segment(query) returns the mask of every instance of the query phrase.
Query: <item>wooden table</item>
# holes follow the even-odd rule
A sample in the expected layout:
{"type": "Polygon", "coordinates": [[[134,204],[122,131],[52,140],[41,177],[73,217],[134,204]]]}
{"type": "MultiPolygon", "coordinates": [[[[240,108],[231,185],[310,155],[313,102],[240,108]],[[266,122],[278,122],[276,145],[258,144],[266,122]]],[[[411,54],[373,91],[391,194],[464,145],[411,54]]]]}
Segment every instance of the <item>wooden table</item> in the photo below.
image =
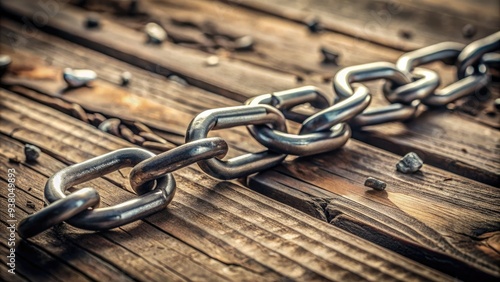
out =
{"type": "MultiPolygon", "coordinates": [[[[137,222],[105,232],[88,232],[63,223],[29,240],[16,239],[15,275],[8,274],[7,256],[10,252],[7,237],[2,235],[0,272],[2,281],[70,281],[299,280],[379,281],[448,280],[492,281],[500,279],[500,152],[499,113],[492,102],[499,97],[498,81],[492,82],[487,96],[469,96],[443,109],[429,109],[410,122],[384,124],[355,131],[349,142],[339,150],[309,157],[291,158],[281,165],[239,181],[219,181],[208,177],[195,165],[174,172],[179,190],[166,210],[137,222]],[[407,175],[394,170],[399,157],[411,151],[418,153],[426,163],[419,173],[407,175]],[[362,184],[369,175],[387,182],[386,191],[371,191],[362,184]]],[[[96,128],[102,119],[119,118],[124,127],[145,126],[167,141],[160,147],[144,147],[168,150],[183,143],[185,131],[192,118],[202,110],[239,105],[252,96],[312,84],[333,96],[331,77],[342,67],[377,61],[395,62],[403,52],[447,40],[467,43],[499,30],[498,1],[457,1],[453,5],[427,0],[404,2],[394,1],[290,1],[238,0],[220,1],[140,1],[137,7],[126,1],[19,1],[2,1],[1,54],[9,54],[14,61],[0,83],[0,175],[2,203],[7,203],[7,169],[16,169],[16,220],[43,208],[43,188],[48,177],[65,167],[119,148],[141,145],[134,139],[105,133],[96,128]],[[95,69],[99,78],[86,87],[67,89],[61,73],[65,67],[95,69]],[[165,28],[170,38],[161,45],[147,44],[143,26],[153,20],[165,28]],[[43,152],[37,162],[26,162],[23,149],[25,143],[37,145],[43,152]],[[324,47],[341,54],[337,63],[324,63],[320,50],[324,47]],[[94,12],[100,20],[99,28],[87,29],[84,20],[94,12]],[[249,35],[254,43],[250,50],[237,46],[237,39],[249,35]],[[120,86],[120,73],[128,70],[133,76],[128,86],[120,86]],[[319,32],[310,31],[307,26],[314,18],[322,25],[319,32]],[[219,60],[215,67],[207,64],[207,57],[215,55],[219,60]]],[[[114,205],[134,196],[128,182],[127,168],[76,187],[98,187],[102,206],[114,205]]],[[[242,127],[214,132],[230,144],[229,157],[263,149],[242,127]]],[[[428,67],[441,73],[443,84],[454,81],[455,69],[436,62],[428,67]]],[[[371,107],[387,104],[380,91],[381,81],[367,84],[374,95],[371,107]]],[[[7,208],[2,204],[0,220],[8,226],[7,208]]]]}

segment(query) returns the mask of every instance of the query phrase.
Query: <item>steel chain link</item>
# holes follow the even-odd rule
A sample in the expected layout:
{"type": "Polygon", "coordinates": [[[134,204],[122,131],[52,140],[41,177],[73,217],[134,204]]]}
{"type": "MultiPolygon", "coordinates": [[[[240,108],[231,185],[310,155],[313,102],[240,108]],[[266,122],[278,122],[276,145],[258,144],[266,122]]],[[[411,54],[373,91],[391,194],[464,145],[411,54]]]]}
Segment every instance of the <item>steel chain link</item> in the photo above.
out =
{"type": "Polygon", "coordinates": [[[201,113],[192,120],[186,131],[186,144],[157,155],[143,149],[133,148],[118,150],[63,169],[49,179],[45,188],[45,196],[51,205],[26,218],[20,223],[19,232],[23,237],[31,237],[63,221],[80,228],[92,230],[110,229],[142,218],[163,209],[173,198],[176,187],[171,172],[196,162],[204,172],[216,178],[225,180],[238,178],[270,168],[284,161],[288,154],[301,156],[312,155],[333,150],[343,146],[351,136],[351,126],[358,127],[411,119],[415,117],[420,105],[443,106],[485,87],[490,80],[489,68],[498,70],[500,65],[500,53],[489,53],[500,49],[500,31],[466,46],[460,43],[446,42],[419,49],[402,55],[396,63],[378,62],[349,67],[339,70],[333,80],[333,88],[337,95],[337,99],[332,99],[317,88],[309,86],[258,96],[247,101],[246,105],[208,110],[201,113]],[[132,188],[140,197],[112,207],[97,208],[101,198],[94,188],[83,188],[69,195],[65,195],[65,190],[72,186],[106,174],[123,167],[133,167],[129,178],[132,188]],[[209,131],[228,128],[245,125],[253,137],[269,150],[248,154],[226,160],[222,159],[228,151],[228,144],[221,138],[208,138],[209,131]],[[439,73],[418,66],[440,60],[457,68],[457,81],[439,90],[440,81],[439,73]],[[372,98],[369,89],[359,82],[386,79],[382,90],[385,97],[391,104],[381,108],[367,110],[372,98]],[[310,116],[295,112],[293,108],[302,104],[309,104],[318,111],[310,116]],[[298,134],[287,133],[287,119],[302,124],[298,134]]]}

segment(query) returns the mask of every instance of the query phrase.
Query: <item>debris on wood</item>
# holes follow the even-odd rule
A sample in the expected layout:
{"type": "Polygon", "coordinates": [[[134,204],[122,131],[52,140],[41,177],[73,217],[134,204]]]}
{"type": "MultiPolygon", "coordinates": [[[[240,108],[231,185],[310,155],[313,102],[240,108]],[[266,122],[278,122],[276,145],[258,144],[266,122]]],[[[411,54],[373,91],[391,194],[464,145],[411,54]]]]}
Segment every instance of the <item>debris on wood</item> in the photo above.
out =
{"type": "Polygon", "coordinates": [[[127,86],[129,84],[132,77],[132,74],[130,72],[126,71],[124,72],[122,72],[120,76],[121,80],[121,85],[123,86],[127,86]]]}
{"type": "Polygon", "coordinates": [[[422,159],[415,153],[413,152],[409,152],[411,153],[406,154],[397,164],[396,166],[397,170],[403,173],[407,174],[414,173],[420,169],[422,167],[423,163],[422,159]]]}
{"type": "Polygon", "coordinates": [[[381,191],[385,189],[386,187],[386,183],[378,179],[372,177],[368,177],[365,181],[364,185],[368,187],[372,188],[375,190],[381,191]]]}
{"type": "Polygon", "coordinates": [[[323,60],[322,63],[327,64],[332,64],[338,66],[338,60],[340,56],[340,54],[326,47],[322,47],[321,46],[320,51],[323,56],[323,60]]]}
{"type": "Polygon", "coordinates": [[[32,201],[28,200],[27,201],[26,206],[32,209],[35,209],[36,207],[34,203],[32,201]]]}
{"type": "Polygon", "coordinates": [[[169,75],[168,78],[169,79],[183,86],[189,85],[188,84],[186,80],[182,78],[177,75],[169,75]]]}
{"type": "Polygon", "coordinates": [[[85,69],[77,69],[65,68],[63,72],[63,77],[69,87],[75,88],[83,86],[97,78],[97,74],[94,71],[85,69]]]}
{"type": "Polygon", "coordinates": [[[163,43],[167,38],[167,34],[165,30],[159,25],[157,23],[151,22],[146,25],[145,30],[146,33],[148,37],[148,43],[159,44],[163,43]]]}
{"type": "Polygon", "coordinates": [[[6,55],[0,55],[0,77],[2,77],[5,73],[9,65],[11,64],[12,60],[10,56],[6,55]]]}
{"type": "Polygon", "coordinates": [[[314,17],[315,18],[311,18],[307,20],[306,21],[306,25],[311,33],[317,33],[323,30],[323,28],[318,18],[314,17]]]}
{"type": "Polygon", "coordinates": [[[36,161],[39,157],[41,153],[41,150],[37,147],[34,145],[29,144],[25,144],[24,149],[25,158],[26,162],[32,162],[36,161]]]}
{"type": "Polygon", "coordinates": [[[234,49],[240,51],[251,50],[253,49],[254,41],[253,37],[249,35],[247,35],[236,39],[234,42],[234,49]]]}
{"type": "Polygon", "coordinates": [[[88,29],[94,29],[99,27],[100,25],[100,20],[98,15],[96,14],[91,14],[86,18],[85,23],[85,27],[88,29]]]}
{"type": "Polygon", "coordinates": [[[219,63],[219,57],[214,55],[212,56],[210,56],[206,59],[205,64],[208,66],[217,66],[219,63]]]}
{"type": "Polygon", "coordinates": [[[494,104],[495,108],[498,110],[500,110],[500,98],[496,98],[498,99],[495,99],[494,104]]]}
{"type": "Polygon", "coordinates": [[[466,24],[462,29],[462,34],[464,38],[471,38],[475,35],[477,31],[476,27],[472,24],[468,23],[470,24],[466,24]]]}
{"type": "Polygon", "coordinates": [[[413,33],[411,31],[407,30],[400,30],[398,33],[399,36],[407,40],[411,39],[413,37],[413,33]]]}

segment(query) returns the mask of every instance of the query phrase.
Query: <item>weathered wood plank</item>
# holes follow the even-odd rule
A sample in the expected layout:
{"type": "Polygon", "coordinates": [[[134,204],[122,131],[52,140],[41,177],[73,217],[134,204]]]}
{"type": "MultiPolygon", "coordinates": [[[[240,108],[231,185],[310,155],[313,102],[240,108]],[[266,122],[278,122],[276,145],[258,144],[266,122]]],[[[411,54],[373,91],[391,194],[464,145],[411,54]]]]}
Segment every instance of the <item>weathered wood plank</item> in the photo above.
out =
{"type": "MultiPolygon", "coordinates": [[[[314,280],[320,279],[343,280],[446,280],[448,277],[368,243],[340,230],[229,182],[218,182],[188,168],[177,173],[179,189],[173,202],[166,211],[154,215],[141,222],[107,232],[93,233],[77,230],[67,225],[61,225],[62,229],[52,229],[31,243],[55,254],[52,244],[58,241],[64,246],[66,240],[82,249],[80,255],[85,258],[88,252],[135,280],[147,280],[182,279],[189,276],[183,263],[168,265],[169,273],[161,262],[172,254],[162,249],[168,247],[182,253],[188,251],[180,262],[194,261],[198,264],[207,260],[203,265],[209,270],[231,280],[277,280],[283,278],[314,280]],[[261,228],[262,224],[274,226],[268,229],[261,228]],[[248,218],[247,213],[252,213],[254,217],[248,218]],[[142,230],[150,231],[147,235],[142,230]]],[[[3,168],[13,166],[23,172],[23,177],[19,177],[18,190],[28,191],[30,187],[41,192],[43,180],[48,176],[35,173],[44,170],[50,173],[51,167],[43,167],[44,163],[62,161],[79,162],[95,154],[129,145],[124,141],[104,134],[89,126],[46,107],[2,90],[0,94],[0,105],[2,116],[0,129],[6,140],[8,136],[18,141],[10,141],[20,147],[19,141],[33,143],[43,149],[43,163],[27,164],[9,163],[4,151],[12,150],[2,142],[0,162],[3,168]],[[87,146],[97,146],[90,151],[87,146]],[[69,144],[79,144],[75,148],[69,144]]],[[[99,190],[105,206],[130,197],[131,193],[118,183],[124,183],[127,179],[117,173],[90,182],[106,187],[99,190]]],[[[19,193],[37,202],[31,193],[19,193]]],[[[96,275],[100,272],[101,268],[94,268],[96,275]]],[[[78,262],[86,264],[86,258],[78,262]]]]}
{"type": "MultiPolygon", "coordinates": [[[[28,39],[22,32],[22,27],[12,21],[3,19],[1,23],[2,27],[1,39],[7,45],[1,48],[2,52],[9,52],[13,50],[17,53],[23,54],[25,50],[39,58],[29,58],[35,61],[42,61],[46,64],[61,67],[84,68],[93,69],[98,75],[99,79],[115,85],[121,85],[120,75],[125,71],[132,73],[132,79],[126,88],[138,96],[147,98],[152,101],[163,101],[162,104],[181,110],[186,113],[196,114],[205,109],[240,104],[234,100],[226,98],[187,84],[181,84],[171,79],[165,80],[163,76],[154,73],[154,70],[148,71],[112,58],[95,51],[88,49],[53,36],[40,33],[28,39]],[[190,93],[194,96],[201,96],[205,99],[194,99],[185,93],[190,93]]],[[[57,90],[62,90],[63,86],[53,80],[48,86],[52,87],[57,90]]]]}
{"type": "MultiPolygon", "coordinates": [[[[295,76],[263,68],[251,67],[245,63],[222,58],[216,68],[212,68],[210,72],[200,71],[206,67],[205,61],[207,57],[206,53],[191,49],[180,47],[174,44],[167,42],[160,46],[146,44],[146,38],[144,33],[124,27],[102,18],[102,27],[94,32],[89,32],[84,26],[85,14],[81,11],[68,6],[61,6],[60,11],[54,16],[49,18],[47,24],[42,27],[74,42],[90,47],[108,55],[141,67],[165,75],[180,73],[190,84],[234,98],[244,100],[254,95],[270,91],[291,88],[297,85],[295,76]],[[219,77],[231,77],[236,80],[243,80],[247,83],[228,83],[219,77]]],[[[3,3],[5,11],[12,14],[28,16],[34,14],[38,8],[23,1],[3,3]]]]}
{"type": "Polygon", "coordinates": [[[321,207],[321,205],[318,206],[321,207]]]}
{"type": "Polygon", "coordinates": [[[470,42],[470,38],[464,38],[462,29],[468,24],[472,24],[476,31],[472,37],[480,38],[497,31],[500,24],[500,19],[498,12],[500,6],[497,1],[462,1],[450,3],[431,1],[373,1],[367,0],[354,2],[346,0],[332,2],[316,0],[276,1],[253,0],[249,1],[225,0],[234,5],[239,5],[305,24],[313,18],[317,18],[326,29],[359,38],[361,42],[365,40],[398,49],[409,50],[444,41],[470,42]]]}
{"type": "Polygon", "coordinates": [[[470,269],[473,264],[475,268],[500,277],[498,244],[488,244],[484,240],[488,238],[498,238],[500,232],[499,207],[500,193],[497,188],[478,183],[429,166],[424,166],[420,173],[408,175],[397,172],[394,167],[399,158],[389,153],[380,151],[355,141],[351,141],[344,148],[332,153],[298,159],[249,178],[249,187],[272,198],[288,204],[316,217],[324,219],[334,225],[409,257],[449,273],[460,273],[459,277],[473,279],[477,270],[470,269]],[[362,185],[368,175],[380,179],[387,183],[386,191],[370,191],[362,185]],[[448,258],[436,262],[438,255],[427,255],[435,251],[448,255],[448,258]]]}
{"type": "Polygon", "coordinates": [[[288,21],[264,14],[214,1],[201,1],[194,0],[182,2],[174,1],[145,1],[141,3],[141,17],[123,17],[121,11],[111,2],[87,1],[84,7],[90,11],[106,12],[113,21],[127,27],[137,30],[142,30],[145,20],[161,23],[169,34],[173,34],[171,40],[177,44],[183,46],[184,41],[175,39],[176,34],[192,34],[204,39],[187,46],[223,57],[228,57],[266,67],[284,73],[296,74],[299,80],[312,81],[321,84],[331,76],[342,65],[350,65],[362,63],[374,60],[385,60],[394,61],[401,52],[367,43],[362,45],[352,37],[330,32],[318,34],[311,34],[301,25],[288,21]],[[235,50],[232,44],[233,40],[245,36],[250,36],[254,44],[250,50],[235,50]],[[320,47],[325,47],[339,53],[338,63],[324,63],[320,47]],[[220,42],[221,38],[227,41],[220,42]]]}

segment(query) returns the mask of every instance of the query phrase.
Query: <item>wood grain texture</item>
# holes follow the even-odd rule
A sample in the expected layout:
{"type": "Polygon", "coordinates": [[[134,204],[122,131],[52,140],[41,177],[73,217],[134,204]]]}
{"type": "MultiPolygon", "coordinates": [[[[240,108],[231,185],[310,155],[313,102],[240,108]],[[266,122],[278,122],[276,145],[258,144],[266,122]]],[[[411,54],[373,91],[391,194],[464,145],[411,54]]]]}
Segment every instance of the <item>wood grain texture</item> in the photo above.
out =
{"type": "Polygon", "coordinates": [[[470,38],[464,38],[462,30],[467,23],[473,25],[476,31],[472,38],[480,38],[493,33],[497,31],[500,24],[500,18],[497,12],[500,6],[497,1],[453,1],[454,4],[436,1],[374,1],[366,0],[353,2],[346,0],[332,2],[319,0],[270,1],[258,0],[243,1],[235,0],[227,0],[230,4],[239,5],[305,24],[312,18],[317,18],[326,29],[351,36],[397,49],[404,50],[409,50],[444,41],[470,42],[470,38]]]}
{"type": "MultiPolygon", "coordinates": [[[[447,280],[451,278],[375,246],[367,242],[230,182],[217,182],[189,168],[176,173],[178,191],[174,200],[166,210],[135,223],[106,232],[85,232],[64,224],[28,241],[20,241],[19,255],[37,259],[37,269],[20,259],[18,271],[32,279],[63,280],[65,276],[78,280],[99,280],[108,275],[119,275],[141,281],[227,280],[277,280],[285,278],[310,281],[317,280],[447,280]]],[[[34,202],[37,209],[41,208],[43,184],[47,177],[68,163],[78,162],[106,151],[128,146],[126,142],[98,131],[89,126],[46,107],[1,89],[0,94],[1,117],[0,122],[1,137],[0,165],[3,169],[14,167],[20,175],[17,179],[18,211],[20,217],[34,211],[26,206],[28,200],[34,202]],[[44,151],[37,163],[29,164],[23,161],[21,149],[24,142],[35,144],[44,151]],[[18,156],[20,163],[8,161],[18,156]]],[[[127,185],[126,172],[110,174],[85,184],[99,188],[103,207],[133,197],[127,185]]],[[[6,220],[2,209],[2,222],[6,220]]],[[[1,182],[7,181],[3,174],[1,182]]]]}
{"type": "Polygon", "coordinates": [[[430,166],[424,166],[421,171],[412,175],[407,175],[397,172],[395,166],[399,157],[352,140],[341,149],[333,153],[297,159],[269,171],[263,172],[249,179],[249,187],[265,195],[295,207],[307,213],[369,240],[445,272],[472,279],[478,274],[477,269],[498,277],[500,274],[498,249],[500,245],[489,245],[480,237],[487,232],[486,238],[500,236],[500,208],[498,204],[500,194],[497,188],[478,183],[430,166]],[[371,191],[362,184],[369,175],[388,183],[385,191],[371,191]],[[445,253],[447,258],[442,257],[445,253]]]}
{"type": "MultiPolygon", "coordinates": [[[[160,46],[146,44],[146,37],[144,33],[127,28],[102,18],[102,27],[96,32],[89,32],[84,28],[85,12],[63,5],[55,17],[50,17],[47,25],[42,27],[76,43],[90,47],[108,55],[163,75],[181,74],[188,83],[239,100],[244,100],[254,95],[271,91],[291,88],[297,84],[294,76],[271,70],[257,67],[249,68],[248,64],[238,61],[232,61],[228,59],[221,59],[217,68],[212,68],[211,72],[199,71],[205,68],[206,53],[191,49],[185,48],[166,42],[160,46]],[[245,84],[238,83],[229,84],[219,77],[231,77],[239,81],[244,80],[245,84]]],[[[5,10],[11,13],[19,15],[32,15],[37,11],[37,7],[29,5],[22,1],[4,3],[5,10]]]]}

